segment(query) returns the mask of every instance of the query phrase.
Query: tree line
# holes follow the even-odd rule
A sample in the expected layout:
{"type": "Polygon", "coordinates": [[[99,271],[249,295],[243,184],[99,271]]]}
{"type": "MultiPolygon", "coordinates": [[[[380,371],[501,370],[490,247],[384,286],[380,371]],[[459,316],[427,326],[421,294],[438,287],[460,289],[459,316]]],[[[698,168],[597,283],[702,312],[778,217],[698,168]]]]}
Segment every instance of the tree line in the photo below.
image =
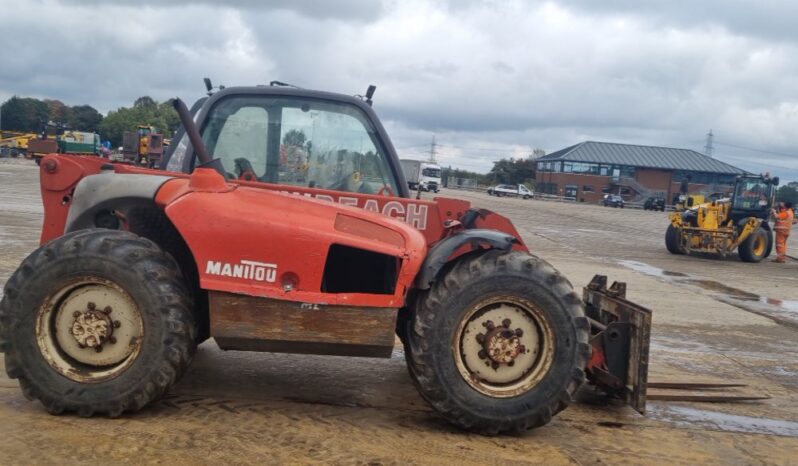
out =
{"type": "Polygon", "coordinates": [[[121,146],[124,131],[135,131],[138,125],[153,126],[168,139],[179,126],[179,119],[169,101],[159,102],[148,96],[143,96],[136,99],[131,107],[124,107],[109,111],[105,117],[90,105],[81,105],[69,106],[58,100],[13,96],[0,105],[0,129],[10,131],[31,132],[40,133],[44,123],[49,122],[62,125],[73,130],[100,133],[102,140],[109,140],[113,147],[121,146]]]}
{"type": "MultiPolygon", "coordinates": [[[[508,184],[525,184],[530,187],[534,187],[535,183],[536,166],[536,162],[535,158],[504,158],[494,162],[493,168],[487,173],[479,173],[467,170],[452,168],[443,168],[442,172],[442,176],[466,179],[474,179],[479,185],[508,184]]],[[[544,154],[535,153],[539,156],[544,154]]]]}

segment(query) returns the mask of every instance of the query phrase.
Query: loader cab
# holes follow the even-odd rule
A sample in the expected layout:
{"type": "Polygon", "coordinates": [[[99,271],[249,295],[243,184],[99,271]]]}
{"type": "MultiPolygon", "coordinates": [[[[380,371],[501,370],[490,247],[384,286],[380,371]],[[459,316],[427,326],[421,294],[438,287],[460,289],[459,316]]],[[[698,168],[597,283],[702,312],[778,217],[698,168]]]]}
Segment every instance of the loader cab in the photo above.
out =
{"type": "MultiPolygon", "coordinates": [[[[350,96],[285,87],[265,87],[227,88],[194,105],[192,112],[209,154],[221,160],[227,179],[365,194],[410,197],[393,147],[385,131],[370,106],[364,101],[350,96]]],[[[190,173],[197,164],[188,138],[180,131],[161,168],[190,173]]]]}
{"type": "Polygon", "coordinates": [[[764,176],[745,176],[737,178],[733,195],[732,200],[731,214],[733,218],[757,217],[758,218],[766,219],[769,211],[772,207],[775,196],[775,192],[779,182],[778,177],[771,178],[764,176]]]}

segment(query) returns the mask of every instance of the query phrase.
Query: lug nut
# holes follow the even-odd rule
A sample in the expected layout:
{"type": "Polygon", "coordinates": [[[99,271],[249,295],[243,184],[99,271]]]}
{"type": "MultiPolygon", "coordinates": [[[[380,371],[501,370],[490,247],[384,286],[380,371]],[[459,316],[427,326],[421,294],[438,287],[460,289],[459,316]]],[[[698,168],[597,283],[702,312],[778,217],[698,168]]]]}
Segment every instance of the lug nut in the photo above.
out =
{"type": "Polygon", "coordinates": [[[502,325],[506,328],[510,328],[509,327],[511,324],[511,320],[508,318],[507,318],[502,321],[502,325]]]}
{"type": "Polygon", "coordinates": [[[499,363],[498,363],[494,361],[491,363],[491,367],[495,370],[497,370],[499,366],[499,363]]]}
{"type": "Polygon", "coordinates": [[[495,327],[494,323],[490,320],[487,321],[482,324],[489,330],[493,330],[495,327]]]}
{"type": "Polygon", "coordinates": [[[101,352],[103,350],[102,345],[99,345],[94,348],[97,353],[101,352]]]}
{"type": "Polygon", "coordinates": [[[108,340],[110,344],[115,344],[117,340],[116,339],[114,336],[110,336],[108,340]]]}
{"type": "Polygon", "coordinates": [[[526,352],[526,349],[524,345],[519,345],[518,348],[519,352],[522,353],[526,352]]]}
{"type": "Polygon", "coordinates": [[[488,357],[487,352],[483,349],[481,349],[478,353],[478,357],[481,359],[485,359],[488,357]]]}
{"type": "Polygon", "coordinates": [[[113,311],[112,310],[111,306],[106,306],[103,310],[104,313],[109,314],[113,311]]]}
{"type": "Polygon", "coordinates": [[[515,335],[519,337],[519,338],[523,336],[523,330],[521,328],[517,328],[516,330],[515,328],[515,335]]]}
{"type": "Polygon", "coordinates": [[[477,335],[476,336],[476,340],[479,344],[483,344],[485,340],[485,335],[481,333],[477,335]]]}
{"type": "Polygon", "coordinates": [[[506,339],[509,339],[513,337],[514,333],[513,331],[509,330],[505,330],[501,332],[502,337],[506,339]]]}
{"type": "Polygon", "coordinates": [[[121,326],[121,322],[117,320],[113,321],[113,327],[115,328],[119,328],[121,326]]]}
{"type": "Polygon", "coordinates": [[[81,313],[80,311],[76,311],[73,313],[73,317],[77,318],[78,317],[82,314],[81,313]]]}
{"type": "Polygon", "coordinates": [[[94,310],[96,307],[95,303],[93,302],[88,302],[87,306],[89,310],[94,310]]]}
{"type": "Polygon", "coordinates": [[[514,361],[512,360],[508,362],[507,365],[511,367],[514,366],[514,361]]]}

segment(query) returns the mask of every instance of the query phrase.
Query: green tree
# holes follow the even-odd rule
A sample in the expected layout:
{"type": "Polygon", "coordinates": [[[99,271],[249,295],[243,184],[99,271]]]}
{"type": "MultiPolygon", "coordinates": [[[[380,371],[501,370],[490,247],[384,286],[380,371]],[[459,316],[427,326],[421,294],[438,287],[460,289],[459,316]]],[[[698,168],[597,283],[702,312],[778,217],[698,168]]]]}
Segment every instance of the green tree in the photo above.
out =
{"type": "Polygon", "coordinates": [[[301,130],[291,129],[284,135],[283,140],[283,144],[287,145],[291,145],[300,147],[304,146],[307,139],[305,133],[301,130]]]}
{"type": "Polygon", "coordinates": [[[49,119],[50,109],[48,105],[44,102],[34,98],[24,98],[13,96],[0,106],[0,129],[16,131],[27,131],[36,132],[40,130],[42,122],[49,119]]]}
{"type": "Polygon", "coordinates": [[[158,132],[162,133],[166,138],[170,138],[179,125],[179,118],[175,110],[169,102],[158,103],[146,95],[137,99],[132,107],[128,108],[124,107],[109,112],[100,124],[100,132],[103,138],[110,140],[113,146],[121,145],[124,131],[135,131],[138,125],[154,126],[158,132]]]}
{"type": "MultiPolygon", "coordinates": [[[[44,103],[49,107],[49,120],[58,123],[64,123],[68,124],[72,118],[72,109],[59,100],[49,99],[44,99],[44,103]]],[[[79,128],[71,128],[75,130],[79,128]]]]}
{"type": "Polygon", "coordinates": [[[104,117],[94,108],[88,105],[71,106],[71,118],[67,122],[70,127],[77,130],[95,132],[99,131],[100,125],[104,117]]]}
{"type": "Polygon", "coordinates": [[[155,100],[148,96],[141,96],[134,101],[133,108],[143,108],[147,109],[152,110],[158,105],[155,100]]]}
{"type": "Polygon", "coordinates": [[[798,206],[798,182],[790,182],[778,188],[776,195],[776,202],[790,202],[794,205],[798,206]]]}
{"type": "Polygon", "coordinates": [[[489,173],[492,177],[492,181],[497,183],[516,184],[534,184],[534,180],[536,171],[536,163],[534,159],[524,158],[516,159],[515,158],[504,159],[494,162],[494,166],[489,173]]]}

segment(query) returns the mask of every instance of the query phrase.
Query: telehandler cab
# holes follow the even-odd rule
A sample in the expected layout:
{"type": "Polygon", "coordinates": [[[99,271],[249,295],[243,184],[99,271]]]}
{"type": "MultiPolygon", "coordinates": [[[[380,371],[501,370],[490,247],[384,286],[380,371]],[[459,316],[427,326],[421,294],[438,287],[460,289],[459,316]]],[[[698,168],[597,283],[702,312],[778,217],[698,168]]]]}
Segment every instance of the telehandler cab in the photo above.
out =
{"type": "Polygon", "coordinates": [[[737,248],[740,259],[746,262],[759,262],[770,254],[773,244],[773,232],[768,220],[779,181],[778,177],[748,175],[737,177],[732,196],[694,205],[682,211],[676,211],[670,215],[671,223],[668,227],[665,236],[666,249],[673,254],[683,254],[697,252],[717,254],[724,258],[737,248]]]}
{"type": "Polygon", "coordinates": [[[509,219],[461,200],[440,197],[432,200],[410,198],[394,147],[371,106],[373,87],[362,98],[274,85],[227,88],[197,102],[191,113],[178,98],[174,102],[183,124],[158,170],[86,156],[46,155],[39,168],[45,215],[40,248],[27,257],[7,282],[0,308],[0,344],[8,376],[17,379],[26,397],[40,400],[49,412],[116,416],[141,409],[159,397],[185,372],[198,344],[211,336],[222,349],[380,357],[390,357],[397,334],[403,343],[410,375],[422,396],[447,420],[468,431],[489,434],[541,426],[567,406],[584,379],[644,411],[651,312],[625,300],[623,284],[606,287],[606,278],[597,276],[580,297],[561,273],[530,252],[509,219]]]}

